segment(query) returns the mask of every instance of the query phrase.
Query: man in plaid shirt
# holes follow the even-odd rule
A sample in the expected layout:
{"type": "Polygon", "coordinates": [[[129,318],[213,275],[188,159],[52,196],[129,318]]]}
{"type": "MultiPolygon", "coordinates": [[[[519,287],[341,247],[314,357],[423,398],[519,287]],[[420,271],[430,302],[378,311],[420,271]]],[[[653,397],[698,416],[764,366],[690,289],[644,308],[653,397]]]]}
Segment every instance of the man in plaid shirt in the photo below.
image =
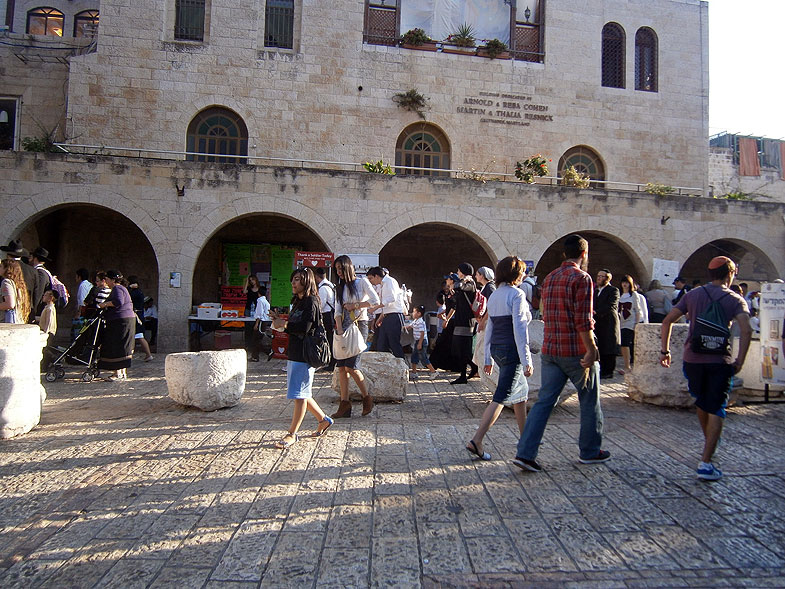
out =
{"type": "Polygon", "coordinates": [[[528,415],[523,433],[518,444],[514,464],[524,470],[538,472],[543,469],[535,460],[550,415],[568,378],[577,388],[580,406],[579,462],[586,464],[606,462],[611,454],[602,448],[603,419],[599,397],[599,354],[594,337],[593,300],[593,281],[585,271],[588,263],[588,241],[576,234],[567,237],[563,243],[565,262],[545,278],[542,289],[545,329],[541,360],[541,386],[537,400],[528,415]]]}

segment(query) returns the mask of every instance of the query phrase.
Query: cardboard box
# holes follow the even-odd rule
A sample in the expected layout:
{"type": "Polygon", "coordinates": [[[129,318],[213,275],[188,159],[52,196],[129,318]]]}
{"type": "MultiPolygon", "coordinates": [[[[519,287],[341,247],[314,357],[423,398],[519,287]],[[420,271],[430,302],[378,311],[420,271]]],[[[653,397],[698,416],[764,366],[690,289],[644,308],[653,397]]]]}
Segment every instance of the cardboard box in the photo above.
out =
{"type": "Polygon", "coordinates": [[[219,303],[203,303],[197,307],[197,317],[200,319],[211,319],[218,320],[223,306],[219,303]]]}

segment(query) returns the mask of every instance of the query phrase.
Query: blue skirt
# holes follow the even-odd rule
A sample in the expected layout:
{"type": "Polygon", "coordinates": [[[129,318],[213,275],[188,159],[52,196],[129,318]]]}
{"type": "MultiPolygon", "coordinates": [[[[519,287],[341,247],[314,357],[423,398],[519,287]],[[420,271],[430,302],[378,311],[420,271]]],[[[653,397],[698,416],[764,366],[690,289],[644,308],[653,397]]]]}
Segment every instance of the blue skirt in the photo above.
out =
{"type": "Polygon", "coordinates": [[[312,397],[312,385],[315,369],[303,362],[296,362],[289,360],[287,363],[287,399],[291,400],[304,399],[308,399],[312,397]]]}

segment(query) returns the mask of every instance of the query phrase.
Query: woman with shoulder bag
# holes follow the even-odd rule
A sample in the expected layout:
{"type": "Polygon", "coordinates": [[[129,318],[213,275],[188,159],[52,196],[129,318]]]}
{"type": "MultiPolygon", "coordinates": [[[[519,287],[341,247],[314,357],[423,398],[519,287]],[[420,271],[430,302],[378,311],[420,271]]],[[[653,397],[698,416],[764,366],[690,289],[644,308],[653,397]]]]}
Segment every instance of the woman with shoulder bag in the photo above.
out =
{"type": "Polygon", "coordinates": [[[352,260],[344,255],[335,259],[334,266],[339,279],[336,291],[334,353],[341,355],[337,350],[341,348],[342,340],[346,340],[349,330],[359,332],[351,334],[355,338],[359,337],[360,346],[356,349],[357,353],[348,357],[340,358],[336,355],[336,366],[339,370],[340,400],[338,411],[331,416],[334,418],[347,418],[351,416],[352,405],[349,396],[349,375],[354,380],[363,397],[363,415],[369,414],[373,408],[373,401],[366,388],[364,376],[358,367],[361,352],[364,351],[368,335],[368,320],[367,309],[379,305],[379,298],[371,283],[365,278],[356,278],[352,260]]]}
{"type": "Polygon", "coordinates": [[[287,371],[287,399],[294,400],[294,409],[289,431],[275,444],[278,449],[287,449],[299,440],[298,431],[305,416],[306,410],[311,412],[318,421],[317,430],[310,435],[314,437],[321,437],[334,421],[324,413],[318,404],[312,397],[312,386],[315,369],[306,361],[304,347],[306,336],[312,334],[315,328],[321,325],[321,316],[318,292],[313,272],[310,268],[295,269],[290,276],[293,295],[288,320],[273,315],[272,328],[281,331],[285,331],[289,336],[287,371]]]}

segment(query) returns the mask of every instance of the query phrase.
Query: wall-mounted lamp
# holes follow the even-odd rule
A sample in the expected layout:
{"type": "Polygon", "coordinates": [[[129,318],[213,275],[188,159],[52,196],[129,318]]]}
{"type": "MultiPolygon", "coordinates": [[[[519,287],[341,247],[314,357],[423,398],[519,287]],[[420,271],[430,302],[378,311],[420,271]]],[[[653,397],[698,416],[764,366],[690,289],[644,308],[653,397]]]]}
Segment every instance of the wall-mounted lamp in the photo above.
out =
{"type": "Polygon", "coordinates": [[[8,113],[6,110],[1,110],[0,113],[0,123],[7,123],[9,122],[9,118],[8,113]]]}
{"type": "Polygon", "coordinates": [[[667,217],[663,215],[661,218],[660,223],[661,221],[661,225],[665,225],[670,218],[669,216],[667,217]]]}
{"type": "Polygon", "coordinates": [[[178,197],[183,197],[185,193],[185,183],[181,188],[180,186],[176,184],[177,194],[178,197]]]}
{"type": "Polygon", "coordinates": [[[530,6],[527,6],[524,12],[524,15],[527,23],[528,23],[531,15],[531,11],[529,7],[530,6]]]}

